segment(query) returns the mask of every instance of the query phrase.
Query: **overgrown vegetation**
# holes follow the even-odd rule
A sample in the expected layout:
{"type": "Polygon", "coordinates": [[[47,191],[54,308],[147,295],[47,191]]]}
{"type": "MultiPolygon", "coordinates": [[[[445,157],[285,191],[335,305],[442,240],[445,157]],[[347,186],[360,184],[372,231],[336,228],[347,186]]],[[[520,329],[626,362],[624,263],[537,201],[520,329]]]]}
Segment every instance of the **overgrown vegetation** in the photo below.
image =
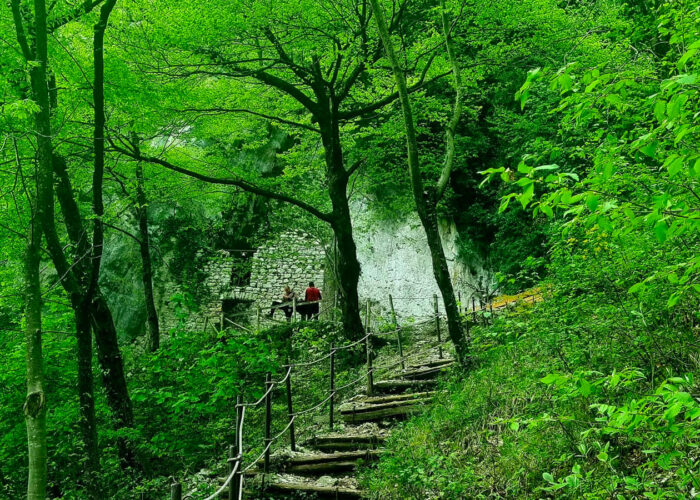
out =
{"type": "MultiPolygon", "coordinates": [[[[395,432],[377,469],[365,471],[366,489],[377,498],[581,497],[684,498],[699,494],[700,372],[700,6],[696,0],[653,1],[467,0],[290,0],[211,3],[174,0],[10,0],[0,13],[0,202],[0,496],[10,498],[129,498],[140,492],[164,491],[167,476],[190,477],[222,456],[231,440],[236,396],[260,397],[266,371],[278,372],[288,360],[308,360],[363,334],[358,285],[361,274],[353,223],[358,206],[380,219],[404,222],[419,213],[455,344],[464,336],[439,229],[444,222],[458,227],[456,256],[504,294],[539,285],[546,300],[510,313],[490,327],[476,327],[461,350],[465,367],[454,372],[433,406],[395,432]],[[343,329],[319,322],[253,332],[188,332],[185,320],[209,294],[202,272],[209,255],[221,248],[249,252],[268,235],[301,228],[323,244],[333,260],[331,280],[339,287],[343,329]],[[159,330],[153,291],[174,280],[183,292],[169,298],[183,321],[171,331],[159,330]]],[[[327,389],[315,367],[298,380],[302,402],[316,401],[327,389]]],[[[357,377],[357,358],[338,355],[338,385],[357,377]]],[[[469,284],[481,297],[494,293],[491,285],[469,284]]],[[[243,260],[231,276],[249,273],[243,260]]]]}

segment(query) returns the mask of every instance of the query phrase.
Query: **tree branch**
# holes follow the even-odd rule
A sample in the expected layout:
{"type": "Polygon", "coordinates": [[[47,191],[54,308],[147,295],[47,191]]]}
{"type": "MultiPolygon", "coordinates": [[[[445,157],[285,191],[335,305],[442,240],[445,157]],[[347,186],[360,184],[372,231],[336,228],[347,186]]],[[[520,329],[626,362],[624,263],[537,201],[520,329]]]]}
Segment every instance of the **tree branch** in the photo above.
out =
{"type": "Polygon", "coordinates": [[[48,23],[47,30],[50,33],[76,19],[82,15],[91,12],[96,7],[101,4],[104,0],[86,0],[80,5],[67,14],[55,20],[48,23]]]}
{"type": "Polygon", "coordinates": [[[34,58],[33,54],[28,44],[23,25],[23,21],[20,9],[19,0],[11,0],[11,7],[13,19],[15,25],[16,37],[22,51],[22,54],[28,62],[34,58]]]}
{"type": "Polygon", "coordinates": [[[173,111],[184,112],[215,113],[244,113],[260,117],[288,125],[301,128],[318,133],[320,133],[320,129],[313,126],[274,116],[265,114],[242,108],[227,108],[216,107],[212,108],[186,108],[173,111]]]}
{"type": "Polygon", "coordinates": [[[319,219],[329,223],[333,220],[330,214],[323,212],[307,203],[287,195],[269,190],[239,179],[214,177],[192,171],[155,157],[144,156],[134,152],[117,146],[112,143],[113,149],[118,152],[137,160],[144,161],[154,164],[160,165],[168,169],[208,183],[236,186],[248,192],[268,198],[285,202],[301,208],[319,219]]]}
{"type": "Polygon", "coordinates": [[[454,162],[455,150],[455,138],[456,130],[461,116],[462,108],[462,80],[460,67],[455,54],[446,11],[445,0],[440,0],[441,14],[441,20],[443,31],[444,41],[452,69],[455,89],[455,100],[453,105],[452,116],[446,128],[446,142],[445,157],[441,174],[436,186],[436,202],[438,202],[442,197],[448,184],[454,162]]]}
{"type": "MultiPolygon", "coordinates": [[[[399,93],[397,91],[373,103],[357,109],[340,112],[339,117],[340,120],[350,120],[365,115],[382,108],[399,98],[399,93]]],[[[424,79],[425,73],[424,69],[424,73],[420,81],[408,88],[408,92],[412,93],[419,90],[432,83],[450,74],[450,71],[444,72],[426,81],[424,79]]]]}

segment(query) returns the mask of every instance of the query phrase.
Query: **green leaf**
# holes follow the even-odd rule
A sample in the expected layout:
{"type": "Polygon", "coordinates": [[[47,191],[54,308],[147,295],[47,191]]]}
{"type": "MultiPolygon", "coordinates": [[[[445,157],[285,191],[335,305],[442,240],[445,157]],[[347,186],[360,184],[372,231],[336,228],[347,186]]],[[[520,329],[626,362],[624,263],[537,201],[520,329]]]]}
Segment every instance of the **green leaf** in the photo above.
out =
{"type": "Polygon", "coordinates": [[[658,146],[659,142],[654,140],[639,149],[641,152],[650,157],[654,158],[656,154],[656,150],[658,146]]]}
{"type": "Polygon", "coordinates": [[[662,122],[665,118],[666,105],[666,101],[662,99],[658,99],[655,104],[654,107],[654,114],[656,118],[659,122],[662,122]]]}
{"type": "Polygon", "coordinates": [[[597,209],[599,201],[599,197],[596,195],[593,194],[589,195],[586,201],[586,204],[590,211],[593,212],[597,209]]]}
{"type": "Polygon", "coordinates": [[[667,237],[668,227],[667,223],[663,220],[659,220],[654,226],[654,232],[657,239],[660,243],[664,243],[667,237]]]}
{"type": "Polygon", "coordinates": [[[550,483],[554,483],[554,478],[552,474],[547,472],[546,472],[542,474],[543,479],[546,481],[550,483]]]}

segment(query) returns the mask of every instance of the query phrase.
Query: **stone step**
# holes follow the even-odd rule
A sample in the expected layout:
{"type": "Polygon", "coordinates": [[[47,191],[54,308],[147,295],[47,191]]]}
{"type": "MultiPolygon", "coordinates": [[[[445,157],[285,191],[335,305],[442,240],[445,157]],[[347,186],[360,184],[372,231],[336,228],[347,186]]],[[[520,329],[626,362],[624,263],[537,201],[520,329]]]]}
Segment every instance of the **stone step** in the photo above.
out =
{"type": "Polygon", "coordinates": [[[345,434],[330,434],[328,435],[318,435],[305,441],[302,446],[326,452],[349,450],[377,449],[385,440],[385,436],[374,434],[359,435],[345,434]]]}
{"type": "Polygon", "coordinates": [[[437,386],[437,380],[413,380],[391,379],[387,380],[381,380],[374,383],[374,388],[375,392],[386,394],[390,394],[399,393],[408,390],[430,389],[437,386]]]}

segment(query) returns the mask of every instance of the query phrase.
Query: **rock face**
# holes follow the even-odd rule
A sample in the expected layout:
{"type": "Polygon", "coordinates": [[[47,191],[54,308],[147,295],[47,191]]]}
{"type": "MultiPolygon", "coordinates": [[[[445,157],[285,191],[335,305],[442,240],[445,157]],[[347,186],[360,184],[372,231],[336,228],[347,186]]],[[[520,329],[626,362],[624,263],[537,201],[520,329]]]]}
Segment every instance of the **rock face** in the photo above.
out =
{"type": "MultiPolygon", "coordinates": [[[[325,278],[326,252],[322,245],[303,232],[293,231],[283,234],[248,255],[237,252],[220,251],[216,257],[209,260],[204,269],[206,296],[200,299],[199,310],[181,318],[178,314],[178,304],[171,299],[182,291],[180,285],[173,282],[167,286],[161,295],[159,311],[162,325],[167,329],[175,328],[182,320],[183,328],[202,331],[212,326],[220,327],[222,315],[239,324],[246,325],[256,318],[258,308],[267,311],[274,300],[279,300],[286,285],[290,286],[297,294],[299,301],[303,300],[304,291],[311,280],[323,291],[325,278]],[[250,271],[249,275],[242,277],[234,271],[247,259],[250,271]]],[[[280,320],[284,315],[278,311],[277,315],[280,320]]]]}
{"type": "MultiPolygon", "coordinates": [[[[441,297],[433,275],[432,262],[424,231],[416,214],[397,221],[376,220],[371,213],[358,203],[353,209],[355,234],[362,271],[359,286],[360,297],[378,304],[385,310],[389,309],[388,296],[392,294],[397,315],[403,317],[421,317],[434,313],[433,294],[441,297]]],[[[459,259],[457,240],[458,234],[453,223],[441,221],[441,232],[443,244],[455,291],[460,292],[463,304],[470,303],[474,285],[489,283],[494,279],[483,269],[469,264],[459,259]]],[[[444,310],[439,299],[440,311],[444,310]]]]}

